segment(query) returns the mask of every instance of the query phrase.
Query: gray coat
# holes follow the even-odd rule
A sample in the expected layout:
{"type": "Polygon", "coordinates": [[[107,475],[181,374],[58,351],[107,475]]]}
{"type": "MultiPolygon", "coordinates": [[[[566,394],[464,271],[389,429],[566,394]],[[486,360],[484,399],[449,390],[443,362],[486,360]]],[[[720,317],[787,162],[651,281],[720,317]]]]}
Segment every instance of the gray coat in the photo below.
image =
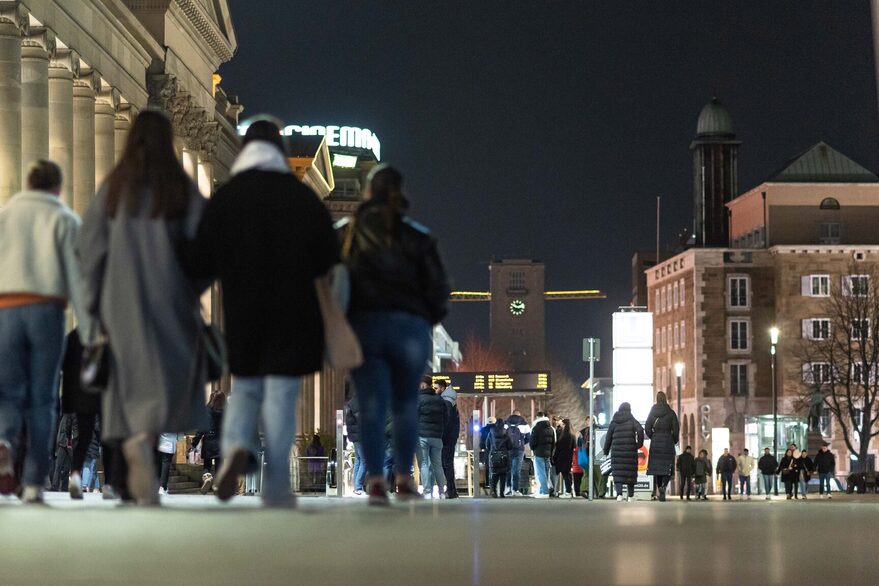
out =
{"type": "Polygon", "coordinates": [[[112,356],[109,386],[103,395],[102,439],[119,439],[142,433],[181,432],[204,428],[208,425],[206,402],[206,374],[195,294],[203,289],[187,279],[179,266],[176,251],[183,238],[193,238],[206,201],[192,185],[187,212],[182,220],[166,222],[164,218],[152,219],[149,214],[150,204],[146,204],[139,215],[130,215],[122,203],[114,219],[105,213],[107,195],[105,187],[100,190],[86,211],[78,240],[78,246],[85,284],[86,310],[98,318],[108,336],[112,356]]]}

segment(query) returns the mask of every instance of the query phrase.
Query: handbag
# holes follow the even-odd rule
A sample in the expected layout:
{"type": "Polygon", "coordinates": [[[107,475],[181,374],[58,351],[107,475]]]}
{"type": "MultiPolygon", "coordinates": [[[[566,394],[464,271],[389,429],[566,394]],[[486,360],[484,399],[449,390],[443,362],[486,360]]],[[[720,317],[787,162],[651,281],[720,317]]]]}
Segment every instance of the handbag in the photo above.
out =
{"type": "Polygon", "coordinates": [[[600,464],[600,470],[603,475],[611,473],[612,463],[611,459],[608,455],[600,464]]]}
{"type": "Polygon", "coordinates": [[[321,277],[315,280],[315,287],[324,327],[324,338],[326,359],[332,368],[338,370],[349,370],[359,367],[363,361],[362,350],[358,339],[332,293],[329,281],[326,277],[321,277]]]}
{"type": "Polygon", "coordinates": [[[88,346],[84,346],[82,353],[82,359],[79,373],[81,386],[84,391],[91,394],[99,394],[106,390],[109,382],[110,368],[110,356],[111,352],[108,340],[105,335],[99,336],[98,343],[88,346]]]}

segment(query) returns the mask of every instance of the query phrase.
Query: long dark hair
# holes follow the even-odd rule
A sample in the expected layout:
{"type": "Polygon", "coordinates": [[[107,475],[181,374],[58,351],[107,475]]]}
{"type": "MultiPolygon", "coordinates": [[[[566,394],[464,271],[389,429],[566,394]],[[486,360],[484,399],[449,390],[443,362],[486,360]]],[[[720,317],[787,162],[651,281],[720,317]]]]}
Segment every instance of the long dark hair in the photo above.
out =
{"type": "Polygon", "coordinates": [[[661,404],[668,405],[668,402],[666,394],[662,391],[658,391],[656,395],[656,402],[657,404],[661,404]]]}
{"type": "Polygon", "coordinates": [[[382,164],[372,169],[368,176],[368,181],[370,197],[370,203],[382,206],[385,229],[386,244],[390,245],[391,234],[397,217],[406,212],[409,207],[409,202],[403,190],[403,175],[396,169],[388,165],[382,164]]]}
{"type": "Polygon", "coordinates": [[[162,112],[146,109],[137,116],[130,130],[122,157],[107,179],[107,199],[106,214],[114,218],[124,198],[127,212],[132,216],[140,213],[148,193],[152,203],[150,214],[152,218],[164,217],[171,219],[181,217],[186,210],[191,181],[178,160],[174,146],[173,129],[170,121],[162,112]]]}

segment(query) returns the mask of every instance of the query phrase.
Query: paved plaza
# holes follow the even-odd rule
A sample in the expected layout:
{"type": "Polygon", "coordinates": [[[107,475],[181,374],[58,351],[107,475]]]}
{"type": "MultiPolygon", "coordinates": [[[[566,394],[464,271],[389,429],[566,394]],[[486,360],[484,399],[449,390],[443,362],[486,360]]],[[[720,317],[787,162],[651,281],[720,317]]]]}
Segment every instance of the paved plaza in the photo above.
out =
{"type": "Polygon", "coordinates": [[[296,511],[263,510],[255,498],[243,497],[224,507],[208,496],[163,496],[164,508],[151,510],[122,507],[93,498],[75,504],[59,493],[51,496],[48,507],[26,507],[11,501],[0,502],[0,584],[321,584],[524,584],[537,585],[563,581],[569,584],[876,584],[879,579],[879,498],[840,496],[833,500],[700,502],[630,503],[530,499],[429,501],[383,509],[368,508],[362,499],[302,498],[296,511]]]}

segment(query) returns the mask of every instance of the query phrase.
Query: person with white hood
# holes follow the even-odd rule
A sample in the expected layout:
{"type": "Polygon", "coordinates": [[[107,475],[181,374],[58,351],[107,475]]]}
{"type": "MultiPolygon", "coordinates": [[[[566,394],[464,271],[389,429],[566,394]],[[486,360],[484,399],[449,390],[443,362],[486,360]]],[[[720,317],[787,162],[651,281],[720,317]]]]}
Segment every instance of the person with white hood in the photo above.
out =
{"type": "Polygon", "coordinates": [[[295,434],[296,407],[304,376],[322,369],[324,354],[324,329],[315,286],[339,260],[339,246],[329,213],[314,192],[297,179],[289,167],[279,124],[262,118],[250,125],[243,139],[244,147],[232,168],[232,178],[213,195],[206,208],[186,264],[194,277],[218,278],[222,286],[229,369],[233,377],[232,390],[224,416],[221,442],[223,463],[215,483],[219,499],[227,500],[236,493],[238,477],[254,464],[259,449],[258,430],[261,419],[266,443],[266,464],[262,492],[263,504],[270,507],[294,507],[289,474],[289,458],[295,434]]]}

